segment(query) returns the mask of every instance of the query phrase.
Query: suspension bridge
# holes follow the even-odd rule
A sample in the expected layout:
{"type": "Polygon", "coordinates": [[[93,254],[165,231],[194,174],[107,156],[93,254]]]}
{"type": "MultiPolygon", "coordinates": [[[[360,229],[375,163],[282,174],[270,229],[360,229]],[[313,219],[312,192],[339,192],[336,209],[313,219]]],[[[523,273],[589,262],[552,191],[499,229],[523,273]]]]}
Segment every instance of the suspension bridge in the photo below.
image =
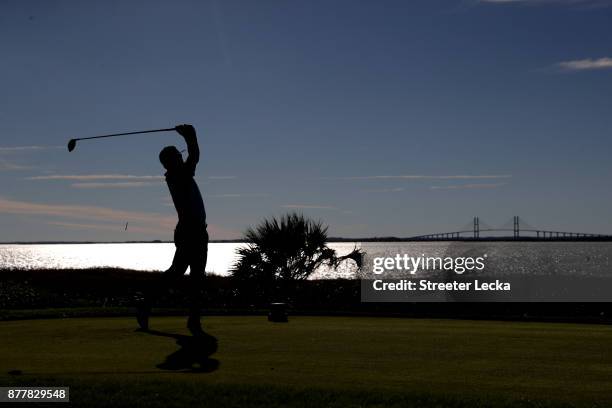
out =
{"type": "Polygon", "coordinates": [[[518,216],[514,216],[511,223],[512,229],[509,222],[498,228],[492,227],[480,220],[479,217],[474,217],[473,222],[456,231],[429,234],[410,237],[409,240],[426,241],[455,240],[535,240],[575,241],[577,240],[592,241],[607,241],[612,240],[612,235],[552,230],[537,228],[530,225],[518,216]],[[512,232],[511,236],[508,234],[512,232]]]}

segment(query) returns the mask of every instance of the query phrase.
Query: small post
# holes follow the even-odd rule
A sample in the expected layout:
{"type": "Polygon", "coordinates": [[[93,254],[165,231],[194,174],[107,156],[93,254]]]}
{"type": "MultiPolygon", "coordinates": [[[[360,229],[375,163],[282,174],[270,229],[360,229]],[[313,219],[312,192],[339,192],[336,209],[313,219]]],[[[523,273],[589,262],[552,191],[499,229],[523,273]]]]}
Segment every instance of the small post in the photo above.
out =
{"type": "Polygon", "coordinates": [[[270,311],[268,315],[268,321],[273,322],[288,322],[287,303],[270,303],[270,311]]]}

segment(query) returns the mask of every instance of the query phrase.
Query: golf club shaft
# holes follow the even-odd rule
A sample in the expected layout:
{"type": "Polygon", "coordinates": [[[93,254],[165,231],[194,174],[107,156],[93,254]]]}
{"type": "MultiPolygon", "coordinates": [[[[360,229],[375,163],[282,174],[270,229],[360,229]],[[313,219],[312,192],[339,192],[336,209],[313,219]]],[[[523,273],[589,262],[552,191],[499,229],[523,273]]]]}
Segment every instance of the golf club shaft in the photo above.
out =
{"type": "Polygon", "coordinates": [[[112,134],[97,136],[81,138],[73,139],[76,140],[84,140],[102,138],[112,137],[119,136],[136,134],[151,133],[156,132],[173,131],[177,129],[173,127],[174,128],[168,128],[151,130],[141,131],[129,132],[112,134]]]}

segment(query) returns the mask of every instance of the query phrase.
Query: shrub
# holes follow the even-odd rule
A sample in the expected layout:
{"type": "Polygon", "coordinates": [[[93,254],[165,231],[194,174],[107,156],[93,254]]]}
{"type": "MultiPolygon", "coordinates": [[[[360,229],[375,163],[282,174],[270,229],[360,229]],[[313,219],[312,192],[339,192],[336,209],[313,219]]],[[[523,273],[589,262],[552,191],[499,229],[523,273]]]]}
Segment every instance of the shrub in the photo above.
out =
{"type": "Polygon", "coordinates": [[[356,248],[349,254],[342,256],[338,256],[335,251],[327,246],[327,227],[320,222],[316,222],[296,213],[289,213],[279,218],[265,220],[255,228],[249,228],[245,233],[245,239],[249,242],[246,247],[240,248],[237,252],[239,257],[231,272],[232,276],[238,281],[240,290],[243,294],[248,293],[257,297],[265,297],[274,296],[276,301],[286,300],[291,282],[307,279],[318,268],[324,265],[334,267],[350,259],[356,262],[358,268],[361,267],[362,252],[356,248]]]}

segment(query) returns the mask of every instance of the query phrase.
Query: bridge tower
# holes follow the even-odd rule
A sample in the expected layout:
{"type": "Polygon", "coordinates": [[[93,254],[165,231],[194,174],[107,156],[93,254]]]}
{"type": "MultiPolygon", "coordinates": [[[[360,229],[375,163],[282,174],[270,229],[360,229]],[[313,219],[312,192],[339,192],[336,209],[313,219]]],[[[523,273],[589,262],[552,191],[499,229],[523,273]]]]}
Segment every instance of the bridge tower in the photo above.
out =
{"type": "Polygon", "coordinates": [[[474,230],[474,239],[479,239],[479,219],[478,217],[474,217],[473,221],[474,223],[473,232],[474,230]]]}

